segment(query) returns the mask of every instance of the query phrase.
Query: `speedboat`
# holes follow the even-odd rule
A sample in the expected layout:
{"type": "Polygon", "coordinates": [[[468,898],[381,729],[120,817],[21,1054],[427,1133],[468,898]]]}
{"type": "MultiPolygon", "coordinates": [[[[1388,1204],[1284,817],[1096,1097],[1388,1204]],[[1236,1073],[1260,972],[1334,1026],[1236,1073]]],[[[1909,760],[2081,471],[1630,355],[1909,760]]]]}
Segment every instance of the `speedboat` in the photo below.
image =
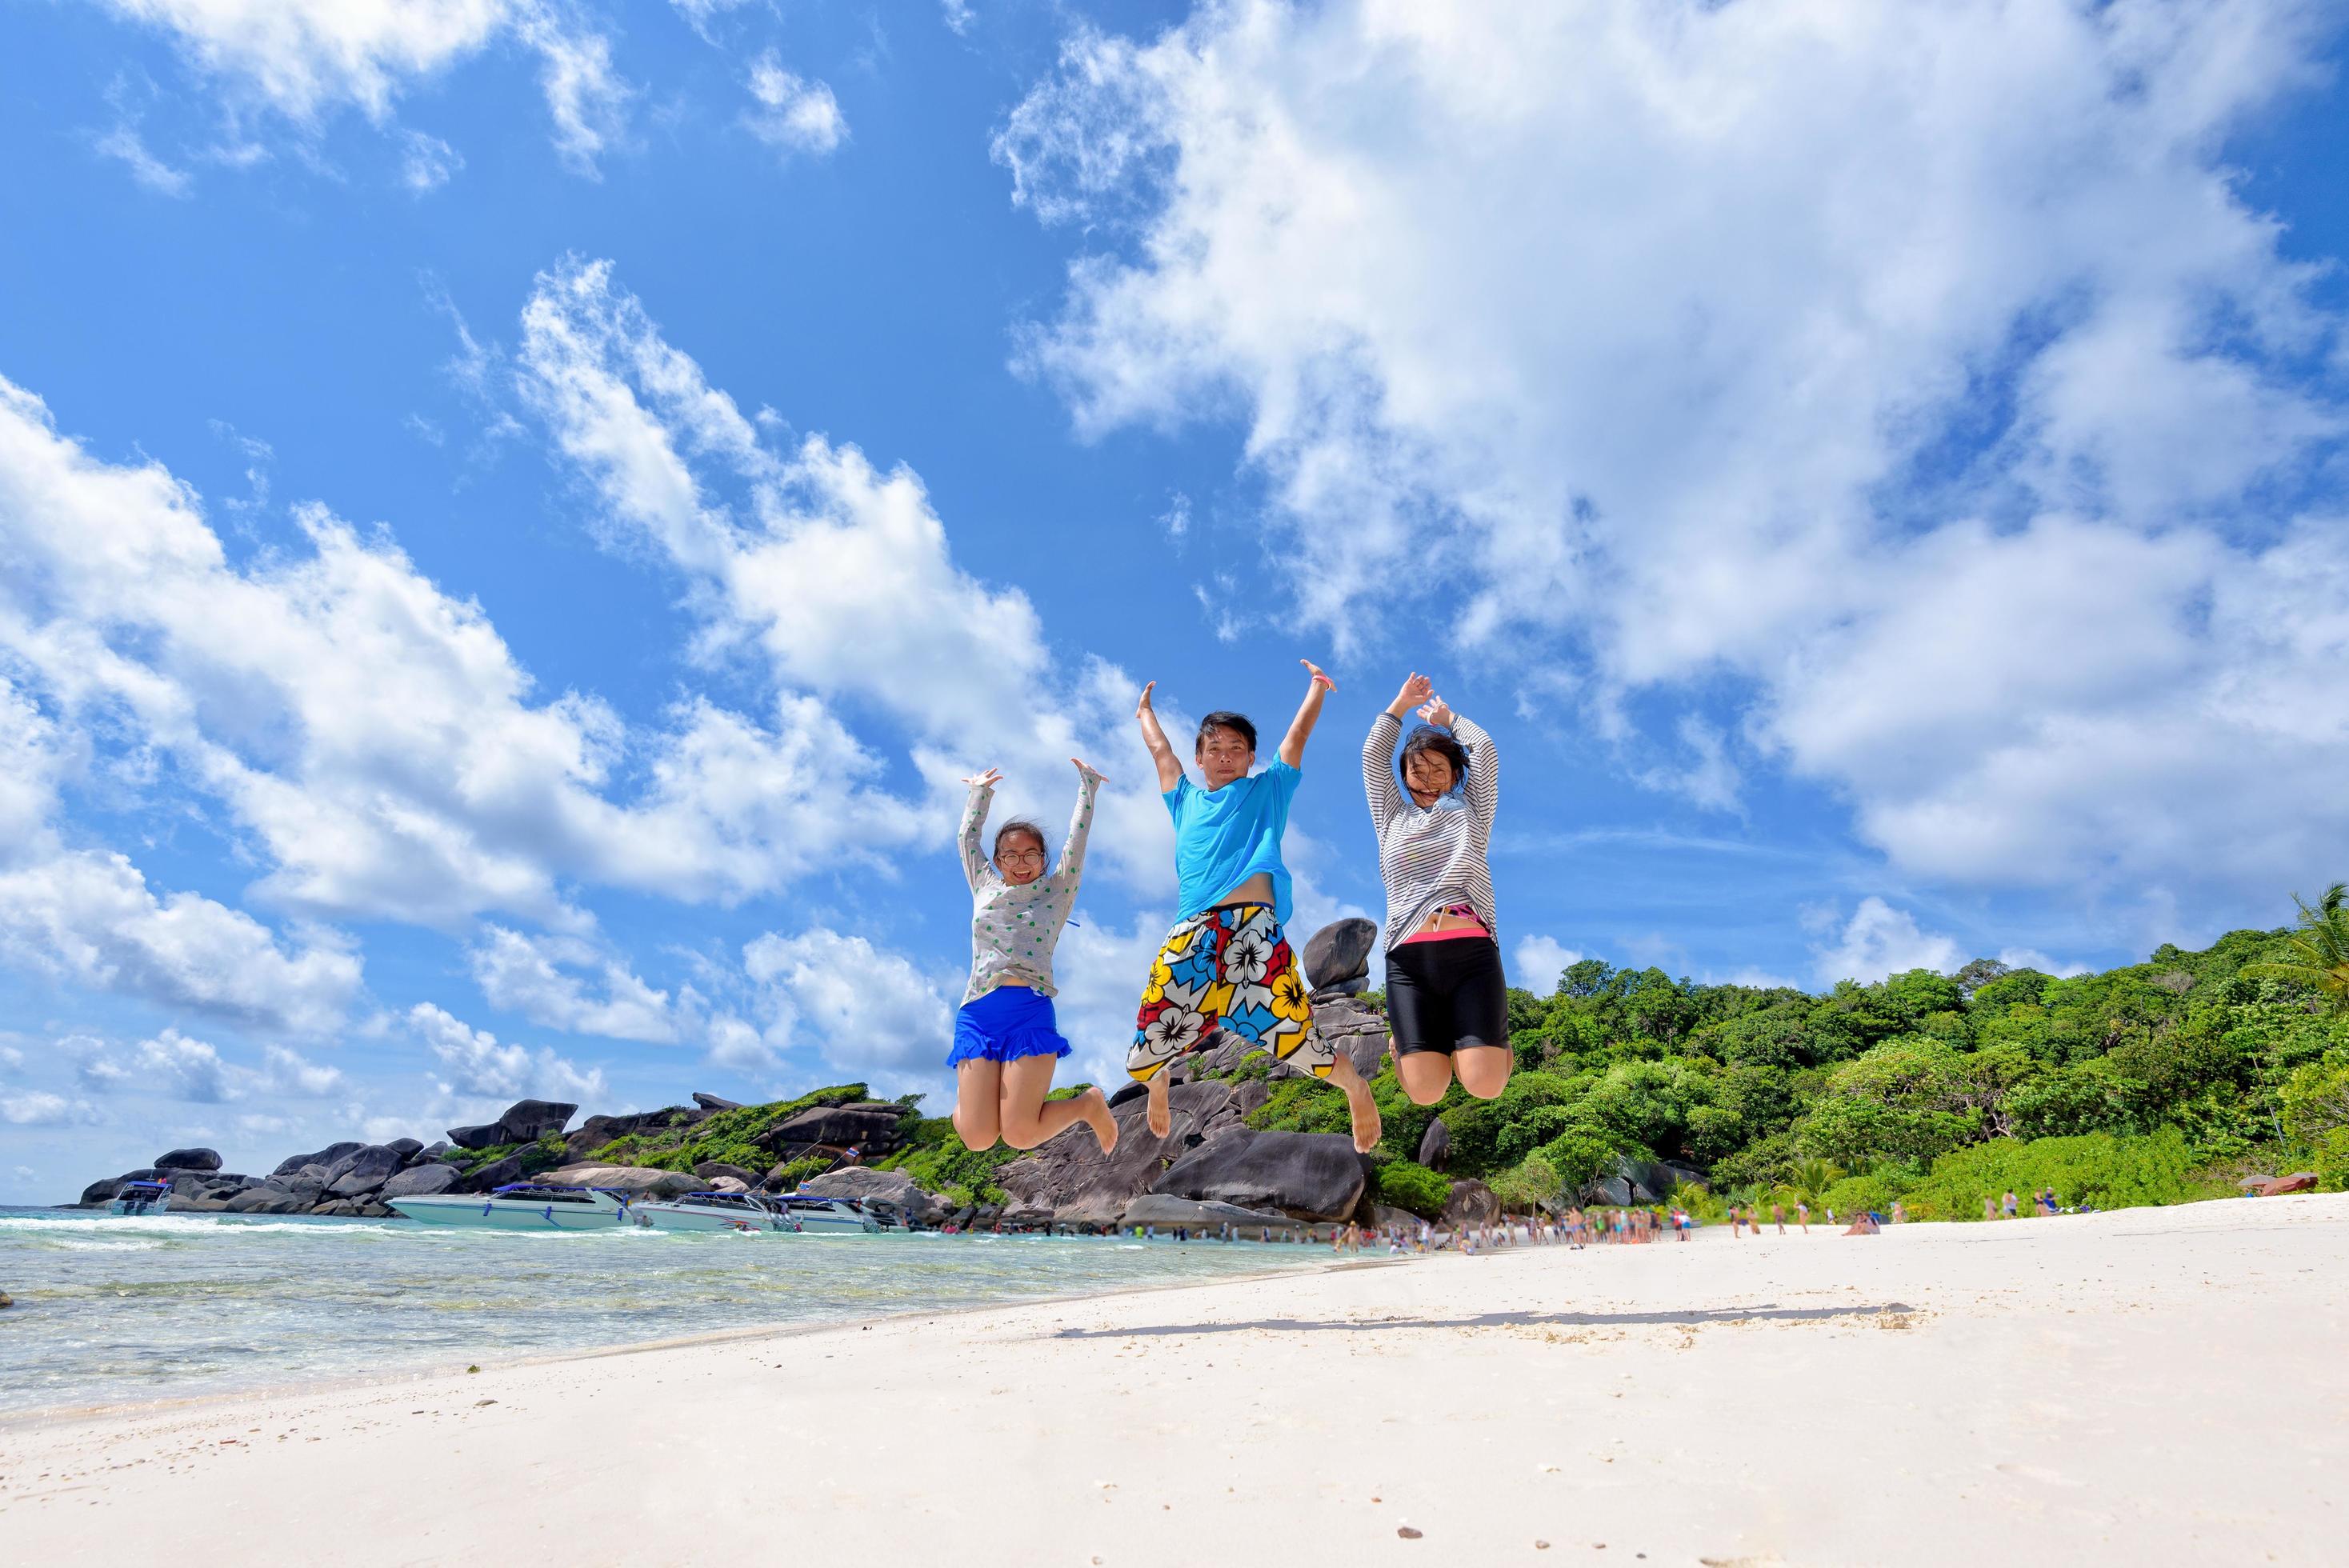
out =
{"type": "Polygon", "coordinates": [[[787,1227],[806,1233],[877,1233],[885,1228],[881,1222],[852,1202],[839,1198],[794,1191],[772,1196],[765,1201],[791,1222],[787,1227]]]}
{"type": "Polygon", "coordinates": [[[133,1181],[122,1183],[108,1208],[109,1214],[119,1216],[144,1216],[160,1215],[167,1212],[171,1194],[170,1183],[152,1181],[133,1181]]]}
{"type": "Polygon", "coordinates": [[[799,1222],[776,1209],[772,1201],[753,1194],[707,1190],[664,1201],[636,1202],[630,1209],[637,1223],[663,1230],[704,1232],[727,1231],[753,1234],[798,1231],[799,1222]]]}
{"type": "Polygon", "coordinates": [[[487,1193],[398,1196],[386,1201],[395,1212],[426,1224],[458,1228],[547,1231],[607,1230],[631,1222],[629,1194],[617,1190],[523,1182],[502,1185],[487,1193]]]}

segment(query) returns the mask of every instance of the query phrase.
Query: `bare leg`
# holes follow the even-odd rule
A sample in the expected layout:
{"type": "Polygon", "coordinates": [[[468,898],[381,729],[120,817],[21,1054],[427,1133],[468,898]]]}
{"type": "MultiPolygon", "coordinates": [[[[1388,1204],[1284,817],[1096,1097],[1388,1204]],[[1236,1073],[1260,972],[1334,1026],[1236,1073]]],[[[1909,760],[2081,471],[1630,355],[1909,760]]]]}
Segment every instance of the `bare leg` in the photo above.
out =
{"type": "Polygon", "coordinates": [[[1154,1074],[1147,1080],[1145,1108],[1147,1127],[1154,1136],[1163,1139],[1171,1136],[1170,1064],[1154,1074]]]}
{"type": "Polygon", "coordinates": [[[1483,1099],[1494,1099],[1506,1088],[1514,1063],[1513,1053],[1504,1047],[1475,1046],[1460,1048],[1453,1057],[1452,1065],[1463,1088],[1471,1095],[1483,1099]]]}
{"type": "Polygon", "coordinates": [[[1453,1063],[1450,1057],[1441,1051],[1416,1051],[1405,1053],[1394,1049],[1391,1039],[1390,1049],[1398,1079],[1406,1095],[1415,1105],[1427,1106],[1437,1104],[1444,1099],[1453,1081],[1453,1063]]]}
{"type": "Polygon", "coordinates": [[[1375,1149],[1382,1134],[1382,1122],[1369,1085],[1355,1069],[1350,1057],[1340,1053],[1326,1080],[1341,1089],[1348,1100],[1354,1145],[1358,1152],[1368,1153],[1375,1149]]]}
{"type": "Polygon", "coordinates": [[[991,1149],[999,1138],[1001,1128],[999,1105],[1001,1097],[1004,1064],[987,1060],[968,1060],[957,1065],[957,1101],[951,1119],[967,1149],[977,1151],[991,1149]]]}
{"type": "Polygon", "coordinates": [[[1013,1149],[1034,1149],[1081,1121],[1088,1123],[1105,1151],[1116,1142],[1114,1121],[1107,1116],[1105,1095],[1091,1087],[1078,1096],[1057,1101],[1046,1100],[1059,1059],[1047,1054],[1016,1059],[1003,1067],[999,1116],[1004,1140],[1013,1149]]]}

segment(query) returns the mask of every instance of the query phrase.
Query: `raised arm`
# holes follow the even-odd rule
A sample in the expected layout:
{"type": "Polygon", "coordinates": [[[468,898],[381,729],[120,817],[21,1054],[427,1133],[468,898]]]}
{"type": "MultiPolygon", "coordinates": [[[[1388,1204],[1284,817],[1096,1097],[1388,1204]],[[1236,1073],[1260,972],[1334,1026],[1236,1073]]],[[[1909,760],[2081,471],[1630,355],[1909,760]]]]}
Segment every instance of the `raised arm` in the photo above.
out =
{"type": "Polygon", "coordinates": [[[1078,797],[1054,877],[1072,889],[1081,879],[1084,856],[1099,785],[1105,778],[1080,758],[1071,758],[1081,777],[1078,797]]]}
{"type": "Polygon", "coordinates": [[[976,892],[991,871],[980,846],[982,829],[999,775],[997,769],[989,769],[982,775],[962,780],[970,787],[958,833],[958,844],[968,883],[976,892]]]}
{"type": "Polygon", "coordinates": [[[1334,688],[1334,683],[1310,660],[1299,660],[1310,674],[1309,691],[1278,748],[1278,758],[1292,768],[1300,768],[1304,750],[1317,723],[1327,692],[1334,688]]]}
{"type": "Polygon", "coordinates": [[[1137,705],[1136,715],[1144,742],[1154,759],[1162,794],[1177,787],[1185,777],[1182,763],[1168,741],[1153,707],[1152,697],[1154,685],[1154,681],[1145,685],[1137,705]]]}
{"type": "Polygon", "coordinates": [[[1432,684],[1427,677],[1415,672],[1410,676],[1392,702],[1374,719],[1364,746],[1362,759],[1365,789],[1375,829],[1382,834],[1387,823],[1403,811],[1403,798],[1396,779],[1394,747],[1401,732],[1403,715],[1432,696],[1432,684]]]}

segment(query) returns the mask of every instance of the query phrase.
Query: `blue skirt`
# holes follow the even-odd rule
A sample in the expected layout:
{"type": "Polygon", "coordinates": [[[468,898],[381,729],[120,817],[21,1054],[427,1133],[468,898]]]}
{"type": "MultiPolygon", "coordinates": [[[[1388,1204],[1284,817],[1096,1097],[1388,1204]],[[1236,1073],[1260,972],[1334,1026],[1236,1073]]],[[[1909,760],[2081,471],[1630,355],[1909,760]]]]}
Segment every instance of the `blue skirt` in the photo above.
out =
{"type": "Polygon", "coordinates": [[[947,1064],[949,1069],[969,1060],[1008,1062],[1037,1055],[1069,1056],[1072,1047],[1058,1031],[1052,999],[1025,985],[1001,985],[964,1005],[957,1012],[953,1044],[947,1064]]]}

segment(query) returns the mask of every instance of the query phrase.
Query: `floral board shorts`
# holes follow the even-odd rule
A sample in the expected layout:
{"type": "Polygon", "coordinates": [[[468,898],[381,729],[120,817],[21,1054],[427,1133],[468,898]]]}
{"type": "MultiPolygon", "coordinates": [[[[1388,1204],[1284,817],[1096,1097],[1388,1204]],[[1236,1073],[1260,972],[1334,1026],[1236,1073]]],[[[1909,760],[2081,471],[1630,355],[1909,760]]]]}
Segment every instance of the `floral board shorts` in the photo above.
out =
{"type": "Polygon", "coordinates": [[[1301,966],[1269,905],[1246,904],[1214,908],[1174,925],[1153,963],[1127,1063],[1130,1077],[1145,1082],[1175,1059],[1207,1044],[1220,1028],[1239,1036],[1249,1047],[1326,1078],[1335,1064],[1335,1052],[1316,1029],[1301,966]]]}

